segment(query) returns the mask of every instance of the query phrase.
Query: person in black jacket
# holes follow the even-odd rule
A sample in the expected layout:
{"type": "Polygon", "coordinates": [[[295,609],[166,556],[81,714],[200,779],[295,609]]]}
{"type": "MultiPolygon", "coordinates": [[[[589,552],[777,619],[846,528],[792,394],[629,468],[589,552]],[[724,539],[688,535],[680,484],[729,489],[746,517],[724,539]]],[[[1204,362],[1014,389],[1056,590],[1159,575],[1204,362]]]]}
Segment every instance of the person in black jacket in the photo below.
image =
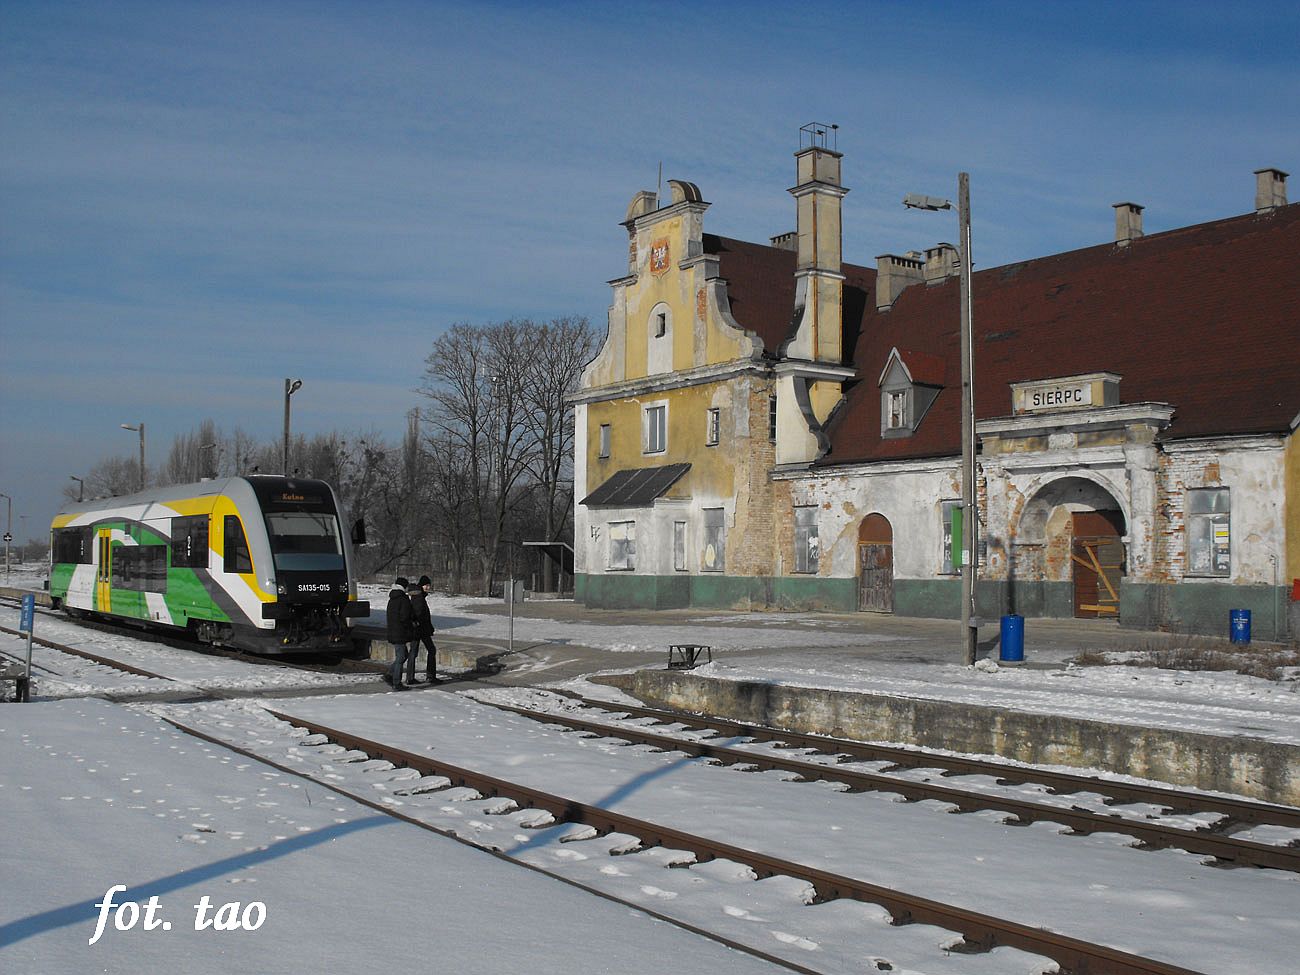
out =
{"type": "Polygon", "coordinates": [[[395,691],[405,690],[402,680],[403,671],[409,656],[413,656],[418,645],[412,645],[414,640],[414,624],[411,602],[406,591],[409,581],[399,576],[395,581],[389,595],[387,607],[387,638],[394,648],[394,662],[387,679],[395,691]]]}
{"type": "Polygon", "coordinates": [[[420,577],[417,586],[408,590],[413,610],[414,638],[408,663],[408,682],[413,683],[419,648],[422,642],[426,652],[426,681],[431,684],[437,682],[436,671],[436,647],[431,639],[434,629],[427,603],[427,595],[431,587],[431,579],[425,575],[420,577]]]}

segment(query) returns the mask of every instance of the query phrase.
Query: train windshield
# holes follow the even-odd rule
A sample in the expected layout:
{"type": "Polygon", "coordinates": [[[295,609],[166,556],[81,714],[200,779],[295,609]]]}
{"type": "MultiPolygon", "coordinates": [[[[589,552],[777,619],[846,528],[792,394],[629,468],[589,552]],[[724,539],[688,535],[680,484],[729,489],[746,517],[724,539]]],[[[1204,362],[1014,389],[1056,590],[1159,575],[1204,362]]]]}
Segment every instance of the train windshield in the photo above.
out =
{"type": "Polygon", "coordinates": [[[272,550],[277,569],[297,571],[345,570],[342,541],[336,516],[332,513],[317,513],[298,511],[266,512],[272,550]]]}

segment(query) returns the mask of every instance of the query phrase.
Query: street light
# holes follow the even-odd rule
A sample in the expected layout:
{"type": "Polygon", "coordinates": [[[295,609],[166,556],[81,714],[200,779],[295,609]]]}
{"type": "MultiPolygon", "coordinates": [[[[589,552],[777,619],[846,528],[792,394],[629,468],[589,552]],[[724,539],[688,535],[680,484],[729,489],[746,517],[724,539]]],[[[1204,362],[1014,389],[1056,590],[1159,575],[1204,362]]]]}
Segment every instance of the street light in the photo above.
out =
{"type": "Polygon", "coordinates": [[[74,475],[69,475],[70,478],[78,483],[79,487],[77,499],[79,503],[84,501],[84,479],[78,477],[74,475]]]}
{"type": "Polygon", "coordinates": [[[285,381],[284,404],[284,432],[283,455],[283,471],[286,477],[289,473],[290,418],[290,398],[303,384],[301,379],[292,380],[286,377],[285,381]]]}
{"type": "Polygon", "coordinates": [[[139,451],[140,455],[139,464],[139,490],[143,491],[145,487],[145,423],[142,421],[136,425],[126,424],[119,424],[122,429],[130,431],[138,431],[139,437],[139,451]]]}
{"type": "Polygon", "coordinates": [[[10,572],[10,546],[12,539],[12,498],[6,494],[0,493],[0,497],[7,499],[7,522],[6,531],[4,536],[5,548],[5,570],[6,584],[8,584],[10,572]]]}
{"type": "MultiPolygon", "coordinates": [[[[961,399],[962,479],[961,560],[962,599],[961,612],[964,658],[967,666],[975,664],[979,622],[975,612],[977,565],[977,530],[975,440],[973,389],[973,325],[971,291],[971,272],[972,268],[969,175],[963,171],[958,178],[958,212],[960,240],[960,335],[962,376],[961,399]]],[[[935,211],[952,209],[952,201],[918,194],[907,194],[902,201],[905,207],[935,211]]]]}
{"type": "MultiPolygon", "coordinates": [[[[211,443],[203,444],[198,447],[199,465],[199,476],[200,480],[208,476],[205,472],[210,468],[204,462],[204,456],[203,452],[209,450],[215,450],[217,443],[213,442],[211,443]]],[[[214,468],[211,476],[215,476],[216,472],[214,468]]]]}

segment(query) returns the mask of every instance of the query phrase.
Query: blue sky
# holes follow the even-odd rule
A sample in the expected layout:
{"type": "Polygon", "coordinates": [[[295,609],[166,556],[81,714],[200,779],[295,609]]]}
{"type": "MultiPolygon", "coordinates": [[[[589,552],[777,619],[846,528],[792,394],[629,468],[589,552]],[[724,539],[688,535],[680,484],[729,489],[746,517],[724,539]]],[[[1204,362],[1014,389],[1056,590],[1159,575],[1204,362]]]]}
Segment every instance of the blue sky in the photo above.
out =
{"type": "Polygon", "coordinates": [[[1300,174],[1300,7],[1273,3],[601,3],[80,3],[0,1],[0,491],[14,496],[14,527],[39,536],[69,478],[109,455],[135,456],[136,440],[118,424],[147,422],[151,464],[205,417],[266,439],[278,436],[284,376],[305,379],[294,399],[294,430],[401,433],[433,338],[452,322],[584,313],[603,326],[611,279],[625,271],[624,210],[633,193],[664,177],[694,180],[710,203],[707,230],[760,242],[794,226],[794,158],[802,123],[835,122],[844,158],[846,258],[855,263],[955,238],[953,217],[903,210],[905,191],[953,197],[958,170],[971,172],[975,263],[986,267],[1103,242],[1113,235],[1113,202],[1143,203],[1147,233],[1251,210],[1255,169],[1271,165],[1300,174]]]}

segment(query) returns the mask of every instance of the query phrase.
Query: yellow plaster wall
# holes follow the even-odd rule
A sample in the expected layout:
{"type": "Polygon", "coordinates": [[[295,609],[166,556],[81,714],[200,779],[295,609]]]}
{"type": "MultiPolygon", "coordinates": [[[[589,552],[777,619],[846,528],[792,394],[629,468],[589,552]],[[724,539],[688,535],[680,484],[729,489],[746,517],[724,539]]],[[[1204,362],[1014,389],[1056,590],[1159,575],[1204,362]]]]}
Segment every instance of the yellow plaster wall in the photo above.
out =
{"type": "Polygon", "coordinates": [[[668,391],[658,395],[589,404],[587,412],[587,490],[593,490],[619,470],[663,466],[674,463],[691,463],[692,469],[668,491],[670,497],[723,497],[735,494],[738,451],[746,449],[744,441],[727,434],[735,425],[730,390],[720,384],[709,384],[668,391]],[[668,404],[667,451],[646,455],[642,450],[644,407],[662,401],[668,404]],[[713,405],[723,410],[720,419],[722,432],[718,446],[706,446],[706,412],[713,405]],[[599,427],[606,422],[611,426],[610,457],[599,458],[599,427]]]}

